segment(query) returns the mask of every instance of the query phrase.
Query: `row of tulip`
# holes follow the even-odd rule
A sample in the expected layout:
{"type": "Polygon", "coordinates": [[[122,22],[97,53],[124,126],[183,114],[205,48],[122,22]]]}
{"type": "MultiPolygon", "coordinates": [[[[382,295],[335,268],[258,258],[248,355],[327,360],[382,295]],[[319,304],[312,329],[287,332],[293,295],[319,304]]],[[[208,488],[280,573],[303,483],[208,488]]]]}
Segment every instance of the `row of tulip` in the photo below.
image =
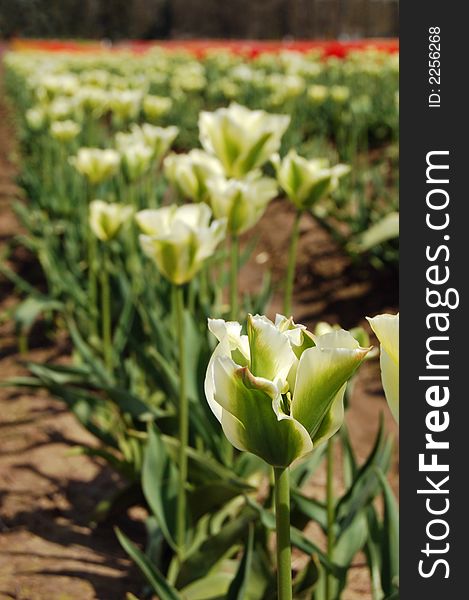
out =
{"type": "MultiPolygon", "coordinates": [[[[4,269],[29,296],[16,312],[18,324],[28,328],[39,313],[67,329],[73,348],[73,362],[67,366],[30,364],[31,377],[15,379],[15,384],[47,388],[65,401],[83,425],[100,440],[100,446],[81,450],[108,460],[128,484],[113,498],[104,498],[93,518],[99,520],[144,498],[149,510],[147,553],[143,553],[120,531],[120,541],[141,568],[154,592],[163,600],[225,598],[310,598],[332,600],[341,597],[355,553],[365,549],[375,599],[397,597],[396,503],[385,477],[391,458],[391,443],[381,426],[367,462],[359,468],[342,419],[355,372],[371,352],[365,330],[346,331],[321,324],[313,335],[290,318],[300,215],[325,209],[353,173],[353,168],[322,158],[308,159],[281,144],[291,116],[250,109],[233,102],[228,108],[201,111],[197,120],[201,149],[167,154],[185,125],[134,123],[134,88],[113,94],[111,112],[107,89],[84,90],[75,83],[109,78],[124,85],[123,64],[107,58],[109,70],[74,66],[79,71],[35,79],[31,70],[39,65],[35,58],[12,55],[7,59],[9,90],[17,104],[23,157],[22,181],[30,203],[16,207],[29,235],[21,241],[37,255],[47,283],[46,295],[4,269]],[[256,296],[240,296],[237,272],[248,255],[240,250],[239,235],[254,227],[280,188],[297,209],[285,282],[284,314],[272,322],[264,316],[270,292],[268,284],[256,296]],[[325,503],[308,497],[305,487],[323,460],[326,449],[328,491],[325,503]],[[334,498],[334,436],[340,430],[345,492],[334,498]],[[84,118],[66,114],[49,121],[50,108],[59,100],[75,105],[77,98],[84,118]],[[303,530],[313,519],[328,537],[325,552],[303,530]],[[292,580],[291,544],[304,554],[292,580]],[[386,512],[381,518],[372,501],[382,493],[386,512]],[[271,530],[277,533],[276,553],[272,553],[271,530]],[[107,108],[100,106],[103,90],[107,108]],[[93,140],[95,148],[80,146],[93,140]]],[[[398,317],[381,315],[370,322],[382,343],[381,359],[385,391],[396,415],[397,401],[398,317]]],[[[134,87],[139,74],[127,72],[126,86],[134,87]]],[[[190,81],[192,67],[183,61],[190,81]]]]}
{"type": "Polygon", "coordinates": [[[41,53],[37,54],[19,53],[6,58],[17,78],[14,86],[23,88],[18,101],[27,116],[27,134],[36,144],[36,138],[49,129],[59,139],[72,145],[74,137],[81,145],[99,147],[115,145],[114,134],[136,123],[146,122],[162,126],[177,125],[180,130],[176,143],[178,150],[192,148],[197,144],[199,111],[212,110],[233,100],[251,109],[261,107],[267,110],[289,114],[292,122],[284,137],[281,151],[294,146],[300,154],[325,156],[334,162],[343,161],[353,164],[353,175],[325,211],[317,211],[316,218],[354,258],[371,253],[374,264],[396,263],[398,257],[395,239],[397,218],[397,156],[395,143],[398,136],[398,56],[375,51],[352,52],[344,61],[333,57],[323,60],[315,53],[284,52],[279,54],[263,54],[251,62],[228,51],[209,54],[200,61],[188,53],[156,49],[140,55],[117,52],[97,56],[41,53]],[[372,154],[367,153],[370,147],[376,148],[372,154]]]}

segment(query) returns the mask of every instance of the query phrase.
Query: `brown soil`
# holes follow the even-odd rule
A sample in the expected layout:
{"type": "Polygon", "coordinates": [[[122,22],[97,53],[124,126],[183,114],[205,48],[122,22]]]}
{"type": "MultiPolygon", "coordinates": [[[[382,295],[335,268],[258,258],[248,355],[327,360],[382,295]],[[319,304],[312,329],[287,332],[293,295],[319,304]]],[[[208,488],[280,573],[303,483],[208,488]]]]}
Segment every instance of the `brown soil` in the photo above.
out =
{"type": "MultiPolygon", "coordinates": [[[[115,476],[101,461],[71,454],[76,445],[94,445],[94,439],[81,428],[60,402],[41,392],[36,393],[0,388],[0,599],[35,600],[121,600],[129,591],[138,594],[143,582],[116,540],[110,524],[91,529],[88,518],[97,501],[120,484],[115,476]]],[[[347,327],[365,323],[363,316],[386,310],[395,310],[397,300],[396,277],[354,268],[330,239],[312,220],[305,217],[302,223],[294,313],[299,321],[311,326],[319,320],[328,320],[347,327]]],[[[63,360],[67,343],[61,338],[49,340],[38,330],[31,339],[32,348],[25,357],[18,354],[14,326],[7,312],[19,301],[11,285],[0,276],[0,379],[26,374],[20,360],[47,361],[63,360]]],[[[246,291],[258,288],[262,266],[272,268],[275,282],[279,283],[286,263],[286,253],[293,212],[286,203],[274,202],[258,228],[260,238],[252,260],[242,270],[242,281],[246,291]]],[[[384,411],[388,428],[396,431],[382,394],[377,361],[372,361],[361,370],[347,419],[359,458],[363,460],[369,451],[376,432],[380,413],[384,411]]],[[[1,252],[20,230],[12,210],[11,201],[20,194],[14,183],[15,176],[13,135],[3,102],[0,106],[0,238],[1,252]]],[[[344,600],[369,600],[370,596],[367,574],[359,557],[351,574],[344,600]]],[[[120,517],[118,524],[134,539],[144,541],[143,528],[138,513],[120,517]]],[[[25,252],[18,249],[12,254],[10,266],[22,272],[27,270],[29,279],[38,279],[34,264],[25,252]]],[[[325,473],[319,473],[313,482],[312,494],[324,495],[325,473]]],[[[280,286],[273,299],[271,313],[280,310],[282,297],[280,286]]],[[[391,475],[392,486],[398,490],[397,467],[395,463],[391,475]]],[[[339,477],[336,483],[338,490],[342,483],[339,477]]]]}

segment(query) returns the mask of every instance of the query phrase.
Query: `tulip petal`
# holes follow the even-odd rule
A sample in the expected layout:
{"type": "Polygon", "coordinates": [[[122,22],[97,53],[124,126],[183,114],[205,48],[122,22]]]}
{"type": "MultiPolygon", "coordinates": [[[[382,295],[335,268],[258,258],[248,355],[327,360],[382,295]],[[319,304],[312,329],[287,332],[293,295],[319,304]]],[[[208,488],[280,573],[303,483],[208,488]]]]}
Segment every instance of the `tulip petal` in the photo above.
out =
{"type": "Polygon", "coordinates": [[[272,381],[277,380],[286,381],[289,371],[297,359],[291,347],[289,339],[284,333],[280,332],[270,320],[265,317],[248,315],[247,327],[251,356],[250,371],[257,377],[261,377],[272,381]]]}
{"type": "Polygon", "coordinates": [[[381,349],[380,358],[381,375],[383,387],[389,407],[396,421],[399,423],[399,364],[393,360],[383,346],[381,349]]]}
{"type": "Polygon", "coordinates": [[[391,411],[397,422],[399,422],[399,315],[383,314],[372,318],[368,318],[369,323],[381,343],[380,362],[381,372],[383,388],[391,411]]]}
{"type": "Polygon", "coordinates": [[[330,409],[324,418],[318,430],[313,439],[313,444],[315,448],[326,441],[336,433],[342,425],[344,417],[344,405],[343,401],[347,383],[345,383],[336,395],[333,401],[330,409]]]}
{"type": "Polygon", "coordinates": [[[339,391],[359,366],[370,349],[358,347],[356,340],[347,332],[339,330],[315,338],[317,346],[306,350],[302,353],[298,367],[291,411],[292,416],[303,424],[313,439],[320,430],[323,420],[330,410],[339,391]],[[333,347],[336,342],[341,343],[340,347],[333,347]],[[342,344],[346,344],[345,348],[342,344]]]}
{"type": "Polygon", "coordinates": [[[302,425],[290,416],[285,414],[279,419],[273,408],[273,402],[278,400],[279,392],[272,382],[252,375],[246,367],[240,368],[229,357],[219,357],[214,360],[213,369],[214,399],[223,409],[221,421],[224,432],[231,443],[237,448],[248,451],[262,458],[271,465],[287,467],[295,460],[311,451],[313,446],[308,433],[302,425]]]}
{"type": "Polygon", "coordinates": [[[368,318],[371,327],[385,350],[394,362],[399,363],[399,315],[383,314],[372,318],[368,318]]]}

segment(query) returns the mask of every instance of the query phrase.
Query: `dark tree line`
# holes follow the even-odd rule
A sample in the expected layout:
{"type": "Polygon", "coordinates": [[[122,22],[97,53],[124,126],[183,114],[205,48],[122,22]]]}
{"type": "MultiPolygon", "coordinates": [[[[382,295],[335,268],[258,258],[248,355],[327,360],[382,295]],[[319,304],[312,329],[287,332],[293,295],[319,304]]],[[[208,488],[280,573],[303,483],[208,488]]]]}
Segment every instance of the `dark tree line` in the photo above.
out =
{"type": "Polygon", "coordinates": [[[304,38],[315,37],[332,38],[336,37],[397,36],[398,20],[398,0],[0,0],[0,37],[8,38],[13,36],[34,37],[113,39],[134,38],[145,39],[179,37],[213,37],[273,39],[287,37],[304,38]]]}

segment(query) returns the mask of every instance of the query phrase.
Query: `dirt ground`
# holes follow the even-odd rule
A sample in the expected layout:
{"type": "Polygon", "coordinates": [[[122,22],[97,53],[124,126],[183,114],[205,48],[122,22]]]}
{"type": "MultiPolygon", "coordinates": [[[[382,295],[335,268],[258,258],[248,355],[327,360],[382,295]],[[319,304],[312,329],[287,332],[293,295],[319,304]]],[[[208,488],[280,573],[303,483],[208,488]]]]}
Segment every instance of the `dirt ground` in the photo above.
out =
{"type": "MultiPolygon", "coordinates": [[[[116,540],[110,524],[93,529],[88,525],[88,517],[96,502],[118,484],[115,476],[101,461],[73,454],[71,449],[80,444],[92,445],[95,441],[76,422],[60,402],[41,392],[36,393],[0,388],[0,599],[33,600],[124,600],[127,591],[138,595],[143,582],[116,540]]],[[[305,217],[301,229],[295,312],[297,321],[312,325],[319,320],[328,320],[348,327],[364,322],[364,316],[383,311],[395,311],[397,299],[396,275],[381,275],[353,267],[312,219],[305,217]]],[[[370,449],[376,431],[380,412],[385,412],[387,428],[396,431],[382,394],[377,361],[373,361],[362,367],[347,419],[359,458],[363,460],[370,449]]],[[[53,343],[38,334],[31,342],[32,347],[26,356],[19,356],[13,325],[7,311],[18,301],[12,286],[0,276],[0,380],[25,373],[20,360],[46,361],[63,360],[68,345],[60,337],[53,343]]],[[[258,287],[262,266],[274,269],[274,280],[278,281],[286,263],[286,250],[293,213],[285,203],[274,202],[259,227],[260,237],[252,261],[244,267],[241,277],[247,290],[258,287]]],[[[20,194],[14,183],[14,137],[0,90],[0,253],[20,229],[11,208],[11,201],[20,194]]],[[[343,600],[369,600],[370,596],[366,572],[358,558],[343,600]]],[[[118,523],[133,540],[145,540],[140,512],[135,512],[121,517],[118,523]]],[[[25,252],[15,251],[12,266],[34,277],[34,266],[25,252]]],[[[324,492],[325,475],[320,472],[314,483],[315,491],[324,492]]],[[[281,288],[271,303],[273,314],[281,305],[281,288]]],[[[397,459],[391,474],[392,487],[398,490],[397,459]]]]}

